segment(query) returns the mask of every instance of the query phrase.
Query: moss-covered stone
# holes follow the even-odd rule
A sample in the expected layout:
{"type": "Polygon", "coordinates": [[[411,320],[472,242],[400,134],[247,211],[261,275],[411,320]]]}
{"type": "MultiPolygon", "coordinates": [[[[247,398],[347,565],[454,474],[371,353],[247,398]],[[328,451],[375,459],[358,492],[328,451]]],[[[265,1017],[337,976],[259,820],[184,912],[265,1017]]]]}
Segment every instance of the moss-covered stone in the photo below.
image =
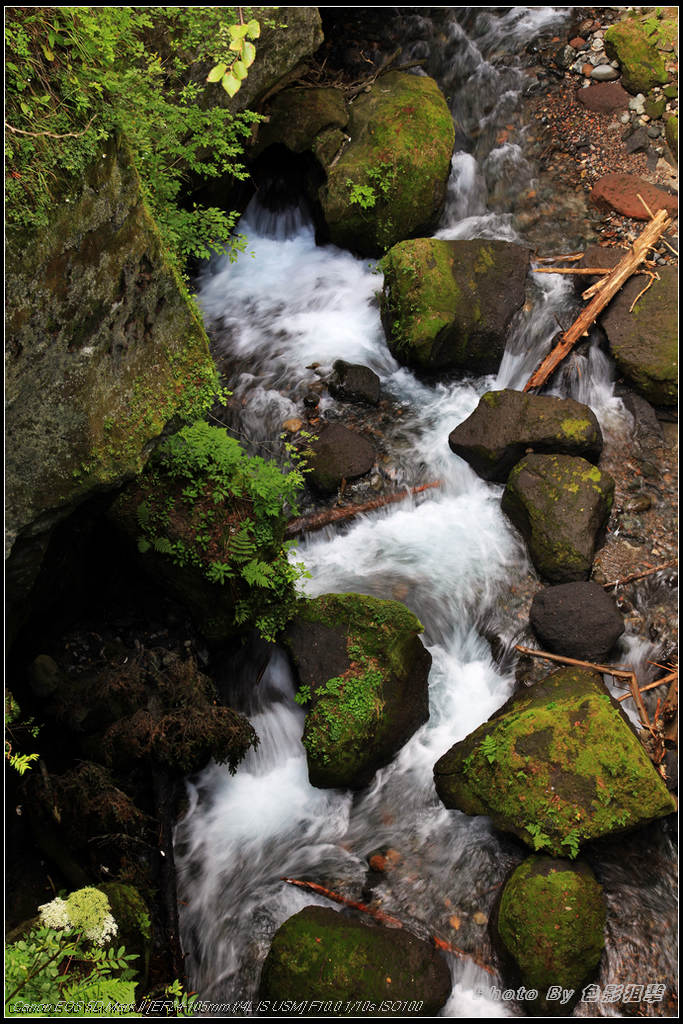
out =
{"type": "Polygon", "coordinates": [[[131,964],[137,973],[139,982],[144,990],[147,984],[152,944],[152,926],[148,907],[139,892],[134,886],[118,882],[99,884],[98,889],[107,896],[113,916],[118,928],[115,943],[116,948],[124,946],[127,954],[134,954],[139,958],[131,964]]]}
{"type": "Polygon", "coordinates": [[[524,1003],[536,1015],[567,1015],[572,1004],[559,1005],[558,1000],[548,1000],[545,995],[552,986],[574,991],[577,1000],[583,983],[588,980],[598,966],[604,945],[605,905],[601,887],[586,864],[575,864],[544,856],[531,856],[518,867],[507,882],[502,894],[497,923],[500,939],[517,966],[522,982],[527,989],[535,989],[540,995],[532,1004],[524,1003]]]}
{"type": "Polygon", "coordinates": [[[411,1015],[433,1016],[445,1005],[451,990],[450,972],[443,956],[433,945],[411,935],[405,930],[369,925],[333,909],[309,906],[287,920],[276,933],[262,971],[260,994],[266,1000],[317,1000],[332,1004],[327,1010],[321,1005],[320,1013],[338,1016],[357,1015],[352,1006],[359,1001],[372,1003],[387,1016],[405,1015],[407,1007],[414,1003],[411,1015]]]}
{"type": "Polygon", "coordinates": [[[672,154],[677,162],[678,152],[678,116],[669,116],[665,122],[665,137],[672,154]]]}
{"type": "Polygon", "coordinates": [[[527,250],[511,243],[487,240],[453,241],[421,238],[403,242],[393,247],[383,260],[384,286],[381,301],[381,315],[387,341],[394,356],[404,364],[428,370],[449,368],[472,373],[497,372],[505,346],[506,332],[513,315],[522,306],[529,258],[527,250]]]}
{"type": "Polygon", "coordinates": [[[530,454],[515,465],[509,475],[502,502],[502,509],[524,536],[535,568],[542,577],[553,583],[564,583],[587,579],[590,573],[595,550],[610,514],[614,493],[614,481],[610,475],[577,456],[530,454]]]}
{"type": "Polygon", "coordinates": [[[512,468],[530,448],[535,452],[576,455],[597,463],[602,447],[602,434],[597,419],[590,408],[572,399],[533,395],[507,389],[501,391],[487,392],[481,399],[475,411],[452,431],[449,437],[449,445],[452,451],[467,461],[483,479],[505,482],[512,468]]]}
{"type": "Polygon", "coordinates": [[[434,230],[443,207],[454,141],[454,127],[448,106],[432,78],[391,71],[376,81],[368,93],[362,93],[351,106],[351,115],[347,131],[351,140],[336,160],[338,153],[333,154],[331,163],[325,165],[328,180],[320,189],[318,195],[331,242],[365,256],[379,256],[398,241],[434,230]]]}
{"type": "Polygon", "coordinates": [[[669,80],[664,61],[658,51],[655,42],[651,41],[642,23],[636,17],[629,17],[609,27],[604,38],[606,52],[610,58],[618,60],[621,68],[622,82],[625,88],[633,94],[649,92],[656,84],[665,85],[669,80]]]}
{"type": "Polygon", "coordinates": [[[316,786],[361,788],[368,783],[377,769],[389,762],[404,743],[428,717],[428,674],[432,659],[418,638],[423,625],[403,604],[356,594],[329,594],[301,603],[299,614],[285,636],[299,676],[301,703],[310,703],[303,734],[311,783],[316,786]]]}
{"type": "Polygon", "coordinates": [[[498,828],[515,834],[535,850],[545,850],[557,856],[574,855],[586,841],[639,826],[675,811],[675,804],[626,719],[596,673],[576,668],[567,668],[554,673],[508,701],[492,718],[450,749],[434,766],[436,790],[446,806],[472,814],[488,814],[498,828]]]}
{"type": "Polygon", "coordinates": [[[313,150],[319,135],[326,131],[345,128],[349,119],[349,113],[341,90],[331,87],[312,89],[294,87],[282,91],[275,96],[269,110],[268,121],[259,127],[257,145],[251,149],[251,155],[256,156],[272,144],[285,144],[292,152],[299,153],[313,150]]]}

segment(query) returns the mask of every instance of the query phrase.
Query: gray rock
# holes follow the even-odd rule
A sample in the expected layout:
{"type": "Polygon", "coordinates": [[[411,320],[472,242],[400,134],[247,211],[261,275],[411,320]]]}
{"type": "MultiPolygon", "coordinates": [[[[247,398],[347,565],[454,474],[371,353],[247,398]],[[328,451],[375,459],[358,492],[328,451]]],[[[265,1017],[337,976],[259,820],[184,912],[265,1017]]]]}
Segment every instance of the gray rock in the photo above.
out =
{"type": "Polygon", "coordinates": [[[590,76],[597,81],[611,81],[617,79],[619,75],[617,70],[607,64],[600,64],[594,68],[590,76]]]}

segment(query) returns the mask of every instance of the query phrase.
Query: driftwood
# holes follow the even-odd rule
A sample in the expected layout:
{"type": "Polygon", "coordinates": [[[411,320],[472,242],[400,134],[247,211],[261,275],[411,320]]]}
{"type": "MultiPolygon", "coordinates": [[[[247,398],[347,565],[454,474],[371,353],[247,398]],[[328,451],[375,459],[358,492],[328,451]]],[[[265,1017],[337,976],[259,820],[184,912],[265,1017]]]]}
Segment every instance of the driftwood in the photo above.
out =
{"type": "Polygon", "coordinates": [[[441,486],[441,481],[434,481],[429,483],[400,492],[390,494],[361,504],[337,507],[290,520],[285,529],[285,538],[291,538],[306,533],[322,529],[327,525],[346,520],[367,512],[373,511],[386,505],[404,500],[411,495],[415,495],[432,488],[437,488],[441,486]]]}
{"type": "Polygon", "coordinates": [[[603,584],[603,588],[607,589],[620,586],[633,581],[641,579],[667,569],[676,567],[676,562],[665,564],[636,573],[630,575],[620,580],[603,584]]]}
{"type": "Polygon", "coordinates": [[[524,392],[542,387],[580,338],[584,337],[599,315],[626,282],[646,260],[649,251],[672,222],[671,218],[665,210],[660,210],[648,224],[629,250],[609,274],[601,278],[597,285],[599,290],[592,300],[584,309],[568,330],[564,332],[558,343],[545,358],[524,386],[524,392]]]}
{"type": "MultiPolygon", "coordinates": [[[[404,928],[403,923],[398,919],[384,913],[377,908],[347,898],[314,882],[283,877],[281,881],[310,891],[314,893],[325,897],[335,902],[367,914],[379,921],[397,928],[404,928]]],[[[492,975],[496,974],[495,970],[487,965],[471,954],[433,935],[432,940],[436,947],[473,962],[478,966],[492,975]]]]}

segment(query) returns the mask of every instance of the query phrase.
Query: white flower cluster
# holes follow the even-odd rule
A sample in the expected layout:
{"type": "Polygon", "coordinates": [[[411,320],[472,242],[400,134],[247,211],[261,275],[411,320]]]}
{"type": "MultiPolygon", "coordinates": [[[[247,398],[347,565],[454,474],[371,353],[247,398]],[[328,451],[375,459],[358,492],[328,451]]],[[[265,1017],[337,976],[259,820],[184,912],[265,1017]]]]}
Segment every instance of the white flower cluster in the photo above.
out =
{"type": "Polygon", "coordinates": [[[86,938],[99,946],[104,946],[109,939],[118,933],[118,927],[111,913],[107,913],[99,926],[88,929],[84,932],[86,938]]]}
{"type": "Polygon", "coordinates": [[[71,922],[68,913],[66,901],[57,896],[55,899],[46,904],[39,906],[39,911],[41,923],[47,927],[55,929],[61,929],[71,927],[71,922]]]}
{"type": "Polygon", "coordinates": [[[112,937],[118,933],[118,927],[111,912],[108,900],[104,894],[94,888],[86,887],[71,894],[66,901],[59,897],[46,904],[39,907],[41,922],[45,926],[55,929],[73,928],[80,929],[87,940],[99,946],[103,946],[112,937]]]}

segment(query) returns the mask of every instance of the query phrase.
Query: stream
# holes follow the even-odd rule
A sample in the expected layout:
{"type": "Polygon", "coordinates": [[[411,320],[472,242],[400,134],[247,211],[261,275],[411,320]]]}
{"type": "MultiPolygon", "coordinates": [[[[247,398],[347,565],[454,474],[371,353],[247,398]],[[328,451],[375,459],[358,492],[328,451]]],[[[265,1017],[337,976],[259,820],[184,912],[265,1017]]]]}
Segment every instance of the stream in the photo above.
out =
{"type": "MultiPolygon", "coordinates": [[[[301,737],[305,712],[294,703],[294,685],[286,654],[274,646],[265,673],[256,658],[224,665],[222,683],[236,695],[232,705],[248,714],[261,740],[232,777],[225,766],[213,765],[187,783],[188,805],[174,839],[183,942],[191,988],[208,1001],[228,1004],[223,1015],[247,1016],[256,997],[261,967],[276,928],[305,905],[327,902],[280,882],[282,876],[313,880],[354,899],[362,899],[371,852],[392,849],[392,867],[372,889],[384,912],[399,917],[418,936],[438,935],[489,963],[493,961],[487,923],[503,879],[526,855],[520,843],[493,830],[488,820],[444,809],[434,791],[432,766],[444,752],[488,718],[514,691],[514,673],[498,667],[483,633],[502,596],[527,577],[529,566],[522,541],[500,510],[502,487],[486,483],[449,451],[447,435],[474,410],[483,392],[500,387],[521,388],[577,300],[562,276],[544,275],[515,321],[498,376],[427,383],[394,361],[385,343],[376,295],[383,281],[374,264],[331,246],[316,247],[313,226],[298,206],[274,216],[252,201],[239,226],[251,255],[213,260],[200,277],[198,298],[218,358],[239,368],[231,380],[234,431],[259,454],[277,453],[283,421],[301,414],[302,398],[338,358],[372,367],[393,410],[382,429],[386,456],[370,483],[379,492],[441,479],[442,488],[306,538],[292,555],[308,569],[307,595],[350,591],[403,601],[424,623],[423,641],[432,655],[429,720],[361,793],[311,787],[301,737]]],[[[514,198],[534,177],[519,141],[496,142],[499,129],[517,108],[527,79],[515,56],[538,32],[562,25],[569,8],[440,9],[439,44],[426,9],[414,9],[407,59],[430,53],[428,69],[451,102],[457,137],[446,209],[437,237],[453,239],[482,237],[524,242],[514,227],[514,198]]],[[[644,835],[603,842],[592,864],[604,886],[609,909],[607,945],[598,984],[664,982],[676,975],[676,952],[666,935],[675,886],[675,854],[664,831],[655,826],[644,835]]],[[[570,363],[554,390],[592,405],[606,437],[628,430],[629,416],[613,393],[611,362],[593,343],[579,375],[570,363]]],[[[501,979],[449,954],[454,989],[441,1017],[524,1016],[524,1007],[495,995],[501,979]]],[[[574,1016],[621,1016],[621,1004],[605,1002],[577,1007],[574,1016]]],[[[323,392],[320,415],[344,420],[346,408],[323,392]]],[[[511,623],[506,642],[513,643],[517,623],[511,623]]]]}

